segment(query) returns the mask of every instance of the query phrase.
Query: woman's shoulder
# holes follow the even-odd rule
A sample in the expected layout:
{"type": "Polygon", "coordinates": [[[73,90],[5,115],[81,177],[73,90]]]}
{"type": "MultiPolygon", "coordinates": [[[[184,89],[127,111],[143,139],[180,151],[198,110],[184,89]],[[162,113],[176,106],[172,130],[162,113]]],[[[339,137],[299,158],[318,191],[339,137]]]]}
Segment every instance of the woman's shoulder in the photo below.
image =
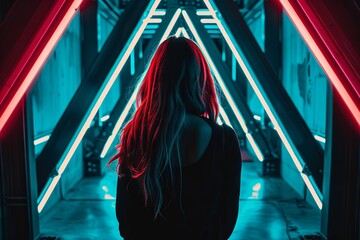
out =
{"type": "Polygon", "coordinates": [[[209,122],[202,118],[196,116],[190,115],[185,117],[185,122],[182,136],[181,137],[182,149],[182,153],[184,157],[184,165],[190,165],[196,162],[201,159],[209,145],[211,141],[213,134],[213,128],[209,122]]]}

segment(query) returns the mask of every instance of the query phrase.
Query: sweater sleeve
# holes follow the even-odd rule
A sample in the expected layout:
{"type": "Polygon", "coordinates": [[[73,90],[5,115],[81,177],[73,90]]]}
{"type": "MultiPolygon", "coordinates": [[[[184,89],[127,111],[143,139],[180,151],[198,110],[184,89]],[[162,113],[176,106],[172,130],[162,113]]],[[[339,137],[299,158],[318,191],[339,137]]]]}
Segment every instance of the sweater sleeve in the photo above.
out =
{"type": "Polygon", "coordinates": [[[225,152],[224,171],[224,187],[223,191],[224,197],[224,206],[223,218],[224,234],[225,240],[229,238],[235,226],[237,219],[239,206],[240,184],[242,162],[240,149],[236,133],[233,129],[225,125],[223,131],[224,129],[225,144],[224,148],[225,152]]]}

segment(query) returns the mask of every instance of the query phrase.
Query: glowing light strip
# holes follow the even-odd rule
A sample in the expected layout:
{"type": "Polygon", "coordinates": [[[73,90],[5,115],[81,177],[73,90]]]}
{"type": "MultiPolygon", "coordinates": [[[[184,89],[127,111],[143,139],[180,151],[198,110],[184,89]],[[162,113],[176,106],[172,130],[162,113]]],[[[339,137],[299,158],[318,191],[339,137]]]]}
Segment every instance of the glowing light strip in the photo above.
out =
{"type": "Polygon", "coordinates": [[[260,162],[263,162],[264,160],[264,158],[258,146],[250,133],[246,133],[246,136],[251,146],[260,162]]]}
{"type": "MultiPolygon", "coordinates": [[[[137,93],[142,81],[144,76],[142,76],[140,80],[137,84],[135,89],[121,114],[114,127],[112,133],[107,140],[101,152],[100,157],[103,158],[105,157],[107,153],[122,125],[133,104],[135,103],[137,93]]],[[[181,13],[181,9],[177,9],[169,23],[161,39],[159,44],[165,40],[170,34],[181,13]]]]}
{"type": "Polygon", "coordinates": [[[189,38],[190,38],[188,34],[184,28],[183,27],[179,27],[176,32],[175,35],[177,37],[181,36],[180,35],[181,33],[184,37],[189,38]]]}
{"type": "Polygon", "coordinates": [[[41,213],[45,205],[52,193],[60,179],[60,177],[62,176],[58,175],[54,177],[48,186],[45,186],[46,190],[47,189],[43,197],[38,199],[38,213],[41,213]]]}
{"type": "Polygon", "coordinates": [[[213,73],[226,98],[236,117],[244,132],[245,132],[250,144],[257,156],[259,160],[259,161],[263,161],[263,155],[254,140],[249,132],[245,122],[242,116],[223,81],[221,76],[218,71],[203,43],[194,26],[190,18],[184,9],[183,11],[182,9],[182,14],[185,20],[203,53],[208,62],[213,73]]]}
{"type": "Polygon", "coordinates": [[[201,19],[201,21],[200,19],[201,23],[206,24],[213,24],[217,22],[213,19],[201,19]]]}
{"type": "Polygon", "coordinates": [[[166,13],[166,11],[164,10],[158,10],[154,12],[153,16],[164,16],[166,13]]]}
{"type": "Polygon", "coordinates": [[[314,138],[318,141],[324,143],[326,143],[326,139],[325,138],[318,135],[314,135],[314,138]]]}
{"type": "Polygon", "coordinates": [[[144,30],[143,34],[147,34],[152,35],[156,33],[156,31],[151,29],[147,30],[148,29],[144,30]]]}
{"type": "Polygon", "coordinates": [[[344,86],[335,72],[319,47],[318,47],[310,33],[305,26],[300,17],[299,17],[294,9],[288,1],[289,0],[280,0],[280,2],[290,18],[307,44],[315,56],[332,83],[339,93],[345,103],[357,122],[360,127],[360,111],[356,104],[350,96],[346,90],[344,86]]]}
{"type": "Polygon", "coordinates": [[[148,24],[146,28],[147,30],[151,30],[158,29],[159,25],[155,24],[148,24]]]}
{"type": "Polygon", "coordinates": [[[182,32],[182,29],[179,27],[176,32],[175,35],[177,37],[179,37],[182,32]]]}
{"type": "MultiPolygon", "coordinates": [[[[231,41],[230,37],[223,26],[221,22],[217,17],[214,9],[208,0],[204,0],[205,5],[207,6],[214,19],[216,20],[218,27],[238,62],[241,68],[248,80],[254,91],[258,97],[269,117],[280,137],[284,145],[292,159],[296,167],[300,173],[303,171],[303,167],[304,163],[301,159],[299,159],[295,153],[296,149],[294,150],[288,140],[280,125],[271,110],[260,90],[256,84],[250,73],[233,42],[231,41]]],[[[322,198],[320,191],[310,191],[312,195],[314,192],[316,194],[311,196],[315,199],[319,199],[322,198]]],[[[312,188],[317,188],[316,184],[313,182],[312,188]]]]}
{"type": "Polygon", "coordinates": [[[220,114],[227,125],[232,127],[232,126],[228,117],[226,113],[222,107],[222,106],[219,105],[219,110],[220,114]]]}
{"type": "Polygon", "coordinates": [[[204,18],[199,20],[201,21],[199,22],[206,24],[211,24],[216,23],[214,19],[210,18],[204,18]]]}
{"type": "Polygon", "coordinates": [[[130,75],[134,75],[135,73],[135,54],[133,50],[130,55],[130,75]]]}
{"type": "Polygon", "coordinates": [[[181,31],[184,37],[189,38],[190,38],[190,37],[184,27],[181,27],[181,31]]]}
{"type": "MultiPolygon", "coordinates": [[[[216,24],[210,24],[212,25],[206,24],[208,25],[204,25],[205,30],[206,29],[211,29],[215,32],[214,30],[219,30],[218,29],[218,28],[216,24]]],[[[211,30],[207,30],[209,31],[211,30]]],[[[219,31],[215,31],[217,32],[219,31]]]]}
{"type": "Polygon", "coordinates": [[[162,19],[156,18],[152,18],[154,19],[149,19],[148,22],[151,23],[161,23],[162,21],[162,19]]]}
{"type": "Polygon", "coordinates": [[[34,139],[34,144],[35,146],[45,142],[48,141],[51,135],[50,134],[45,136],[44,136],[35,140],[34,139]]]}
{"type": "Polygon", "coordinates": [[[40,70],[60,38],[66,28],[75,14],[78,8],[82,1],[83,0],[75,0],[70,7],[66,13],[56,29],[53,34],[48,41],[28,73],[24,79],[9,103],[0,117],[0,132],[1,132],[5,124],[10,117],[13,111],[33,81],[35,77],[40,70]]]}
{"type": "MultiPolygon", "coordinates": [[[[155,10],[159,4],[161,0],[156,0],[151,7],[148,15],[143,21],[141,25],[132,39],[130,43],[128,48],[126,49],[124,55],[120,54],[121,58],[120,62],[118,64],[110,77],[110,78],[105,87],[102,91],[94,106],[81,129],[78,134],[68,152],[67,153],[58,170],[58,177],[60,178],[65,169],[72,157],[82,139],[90,125],[92,120],[97,112],[108,93],[129,56],[139,39],[147,25],[155,10]]],[[[43,190],[40,196],[41,201],[39,202],[45,201],[44,204],[45,204],[52,192],[54,188],[48,188],[43,190]]],[[[56,180],[55,187],[58,181],[56,177],[50,180],[51,182],[50,187],[56,180]]]]}
{"type": "Polygon", "coordinates": [[[307,176],[306,174],[300,173],[306,185],[314,199],[317,205],[320,210],[322,209],[322,195],[318,189],[315,189],[313,184],[314,180],[312,177],[313,176],[307,176]]]}
{"type": "Polygon", "coordinates": [[[107,121],[110,117],[110,115],[106,115],[100,118],[102,119],[99,119],[103,122],[107,121]]]}
{"type": "Polygon", "coordinates": [[[211,16],[211,14],[208,10],[202,9],[204,10],[197,10],[196,13],[198,16],[211,16]]]}
{"type": "Polygon", "coordinates": [[[256,120],[261,121],[261,117],[257,115],[255,115],[252,117],[256,120]]]}
{"type": "Polygon", "coordinates": [[[109,149],[121,127],[127,116],[132,106],[136,99],[137,94],[140,86],[143,79],[143,77],[142,77],[141,81],[138,82],[136,87],[130,98],[120,116],[113,129],[112,133],[107,140],[107,141],[104,146],[102,151],[100,157],[103,158],[105,157],[109,149]]]}
{"type": "Polygon", "coordinates": [[[232,80],[235,81],[236,81],[236,60],[234,55],[232,53],[231,61],[232,65],[231,70],[232,68],[232,80]]]}
{"type": "Polygon", "coordinates": [[[167,28],[164,33],[162,39],[161,37],[160,43],[164,41],[170,34],[170,33],[178,19],[181,13],[181,9],[179,7],[174,14],[167,28]]]}

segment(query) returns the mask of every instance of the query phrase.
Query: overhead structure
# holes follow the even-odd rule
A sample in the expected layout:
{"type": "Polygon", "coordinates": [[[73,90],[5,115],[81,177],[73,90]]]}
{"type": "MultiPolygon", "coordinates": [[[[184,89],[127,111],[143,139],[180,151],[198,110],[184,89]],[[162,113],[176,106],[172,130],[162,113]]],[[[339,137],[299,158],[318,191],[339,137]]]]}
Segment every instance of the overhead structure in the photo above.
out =
{"type": "MultiPolygon", "coordinates": [[[[323,150],[313,136],[278,80],[246,26],[236,8],[232,8],[231,3],[222,1],[218,10],[235,9],[224,15],[228,16],[220,21],[215,10],[215,4],[208,1],[204,1],[209,10],[211,21],[216,23],[244,73],[274,125],[294,162],[300,174],[318,206],[321,210],[322,204],[322,195],[321,191],[322,179],[323,150]],[[229,21],[236,18],[239,22],[229,21]],[[273,91],[274,86],[277,91],[273,91]]],[[[81,118],[82,122],[77,122],[72,125],[71,129],[64,131],[67,118],[74,115],[69,109],[78,109],[75,98],[83,101],[79,91],[57,125],[53,133],[56,137],[50,139],[39,157],[39,162],[47,162],[47,167],[39,177],[39,185],[40,189],[49,176],[48,175],[57,163],[55,174],[50,179],[39,199],[43,199],[39,209],[42,207],[72,156],[111,86],[111,82],[102,93],[100,99],[90,104],[88,110],[92,112],[85,118],[81,118]],[[53,151],[53,145],[58,148],[58,153],[50,165],[46,158],[50,150],[53,151]]],[[[271,153],[265,140],[259,131],[254,131],[255,127],[251,130],[250,120],[253,116],[241,97],[234,91],[235,87],[231,87],[231,94],[227,86],[231,81],[224,82],[224,79],[217,68],[221,67],[223,75],[227,76],[222,64],[213,62],[214,52],[211,57],[207,48],[214,48],[212,41],[202,40],[193,22],[199,21],[195,12],[178,9],[174,14],[160,41],[164,40],[171,32],[181,13],[187,26],[202,50],[210,66],[211,70],[231,109],[256,155],[261,162],[264,158],[262,148],[271,157],[271,153]],[[233,100],[234,95],[237,101],[233,100]]],[[[114,118],[118,117],[109,137],[103,146],[100,156],[104,157],[121,127],[135,99],[140,82],[138,82],[128,102],[123,96],[119,101],[114,118]],[[118,111],[123,107],[122,112],[118,111]]],[[[131,44],[131,48],[127,48],[126,57],[121,58],[120,68],[103,69],[103,74],[109,70],[107,78],[111,77],[112,83],[121,70],[142,32],[136,32],[136,41],[131,44]]],[[[97,74],[95,70],[98,65],[95,64],[88,77],[97,74]]],[[[79,89],[85,89],[86,80],[79,89]]],[[[200,29],[201,23],[196,23],[196,27],[200,29]]],[[[200,30],[203,36],[207,31],[200,30]]],[[[146,25],[139,28],[143,31],[146,25]]],[[[156,9],[153,4],[152,12],[156,9]]],[[[111,46],[108,40],[107,47],[111,46]]],[[[116,27],[112,34],[116,31],[116,27]]]]}
{"type": "MultiPolygon", "coordinates": [[[[199,43],[200,39],[194,25],[188,25],[193,23],[187,19],[188,15],[179,8],[174,13],[171,9],[165,16],[172,16],[171,21],[164,19],[161,26],[158,30],[156,36],[163,36],[159,43],[168,37],[172,33],[178,36],[181,32],[184,36],[190,37],[184,27],[181,26],[175,31],[181,12],[184,17],[191,34],[198,43],[202,51],[204,52],[218,86],[225,98],[225,102],[220,104],[228,105],[232,112],[225,113],[221,107],[220,116],[225,116],[228,114],[232,114],[237,119],[237,123],[240,127],[241,131],[243,131],[259,161],[263,161],[266,158],[272,158],[271,151],[268,144],[259,127],[255,123],[253,119],[253,115],[246,103],[245,97],[241,95],[241,93],[236,91],[231,79],[229,71],[221,60],[220,56],[216,55],[217,50],[211,41],[207,41],[211,46],[211,51],[206,50],[205,46],[201,43],[199,43]],[[162,31],[163,24],[169,24],[163,35],[162,31]],[[246,116],[247,121],[251,124],[247,124],[244,116],[246,116]],[[231,87],[226,87],[229,83],[231,87]],[[208,55],[210,51],[212,55],[208,55]],[[260,148],[258,143],[260,143],[260,148]]],[[[138,88],[141,82],[141,80],[135,85],[137,86],[132,92],[131,98],[127,100],[126,96],[122,95],[110,116],[110,118],[118,119],[115,121],[109,121],[113,127],[112,132],[105,144],[101,141],[97,141],[96,147],[104,145],[100,155],[101,158],[105,157],[114,140],[118,135],[120,129],[129,111],[135,100],[138,88]]],[[[150,48],[145,51],[147,56],[154,50],[150,47],[154,46],[153,42],[159,39],[155,36],[149,44],[150,48]]],[[[132,79],[136,81],[143,71],[143,68],[136,68],[140,71],[132,79]]],[[[129,86],[133,86],[135,82],[129,81],[124,88],[129,89],[129,86]]],[[[209,38],[205,30],[201,30],[201,32],[205,38],[209,38]]],[[[197,28],[203,28],[202,24],[198,20],[197,28]]],[[[100,136],[104,136],[104,131],[102,131],[100,136]]],[[[222,118],[228,119],[226,116],[222,118]]],[[[196,19],[199,18],[195,15],[196,19]]]]}
{"type": "MultiPolygon", "coordinates": [[[[42,210],[57,183],[83,137],[91,122],[114,81],[117,77],[145,28],[147,23],[152,21],[151,17],[155,12],[156,7],[160,1],[156,1],[152,6],[146,18],[140,27],[134,28],[139,30],[128,39],[128,47],[125,53],[120,53],[113,67],[104,65],[105,58],[109,63],[109,52],[111,48],[112,57],[115,58],[116,51],[112,48],[116,37],[116,43],[119,47],[119,39],[117,38],[124,20],[128,18],[128,14],[133,13],[131,7],[136,5],[129,6],[119,20],[107,42],[86,78],[81,84],[77,92],[55,128],[43,150],[38,158],[38,163],[42,165],[38,178],[39,189],[43,189],[39,197],[39,213],[42,210]],[[104,82],[98,80],[103,79],[106,75],[104,82]],[[70,125],[68,119],[72,119],[70,125]],[[80,104],[82,110],[79,112],[80,104]],[[52,156],[49,161],[50,154],[52,156]]],[[[211,69],[225,97],[226,101],[236,118],[250,144],[260,161],[264,161],[264,155],[248,129],[244,120],[243,116],[233,98],[232,94],[239,95],[235,91],[231,94],[225,85],[224,81],[204,45],[201,42],[200,46],[210,64],[211,69]]],[[[112,130],[105,144],[101,143],[102,149],[100,157],[104,157],[117,135],[135,100],[136,94],[141,82],[136,83],[129,81],[125,85],[126,90],[132,92],[130,99],[126,99],[127,95],[123,94],[114,110],[114,116],[109,116],[109,118],[117,119],[112,130]],[[131,86],[136,86],[131,91],[131,86]]],[[[165,15],[164,21],[169,24],[161,28],[164,32],[161,39],[155,38],[151,43],[157,41],[161,42],[167,38],[173,31],[175,34],[174,27],[181,13],[196,41],[201,41],[188,16],[184,10],[178,9],[175,11],[169,10],[171,19],[165,15]]],[[[260,140],[268,158],[272,152],[267,147],[266,141],[259,131],[254,131],[255,140],[260,140]]],[[[245,103],[244,99],[238,96],[236,100],[241,102],[241,109],[247,110],[247,117],[252,119],[253,117],[245,103]]],[[[223,111],[219,111],[224,121],[228,120],[227,114],[223,111]]],[[[187,34],[184,29],[182,34],[187,34]]]]}

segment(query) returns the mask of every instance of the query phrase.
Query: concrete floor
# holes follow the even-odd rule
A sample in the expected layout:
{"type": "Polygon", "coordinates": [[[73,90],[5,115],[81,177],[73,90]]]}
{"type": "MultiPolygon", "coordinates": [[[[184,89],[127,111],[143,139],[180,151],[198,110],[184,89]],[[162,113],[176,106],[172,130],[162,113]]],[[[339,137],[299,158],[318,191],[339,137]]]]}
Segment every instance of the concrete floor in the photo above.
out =
{"type": "MultiPolygon", "coordinates": [[[[253,240],[264,239],[271,240],[302,239],[301,236],[308,234],[313,234],[318,232],[320,227],[320,211],[303,202],[299,195],[292,189],[280,178],[268,177],[261,177],[261,165],[257,162],[244,162],[242,174],[240,208],[237,222],[230,240],[240,239],[253,240]]],[[[54,207],[43,215],[40,220],[41,233],[45,236],[56,236],[63,240],[100,239],[123,239],[119,236],[118,229],[118,224],[115,215],[115,202],[114,197],[116,193],[116,180],[117,176],[114,173],[110,172],[103,177],[84,178],[54,207]]]]}

